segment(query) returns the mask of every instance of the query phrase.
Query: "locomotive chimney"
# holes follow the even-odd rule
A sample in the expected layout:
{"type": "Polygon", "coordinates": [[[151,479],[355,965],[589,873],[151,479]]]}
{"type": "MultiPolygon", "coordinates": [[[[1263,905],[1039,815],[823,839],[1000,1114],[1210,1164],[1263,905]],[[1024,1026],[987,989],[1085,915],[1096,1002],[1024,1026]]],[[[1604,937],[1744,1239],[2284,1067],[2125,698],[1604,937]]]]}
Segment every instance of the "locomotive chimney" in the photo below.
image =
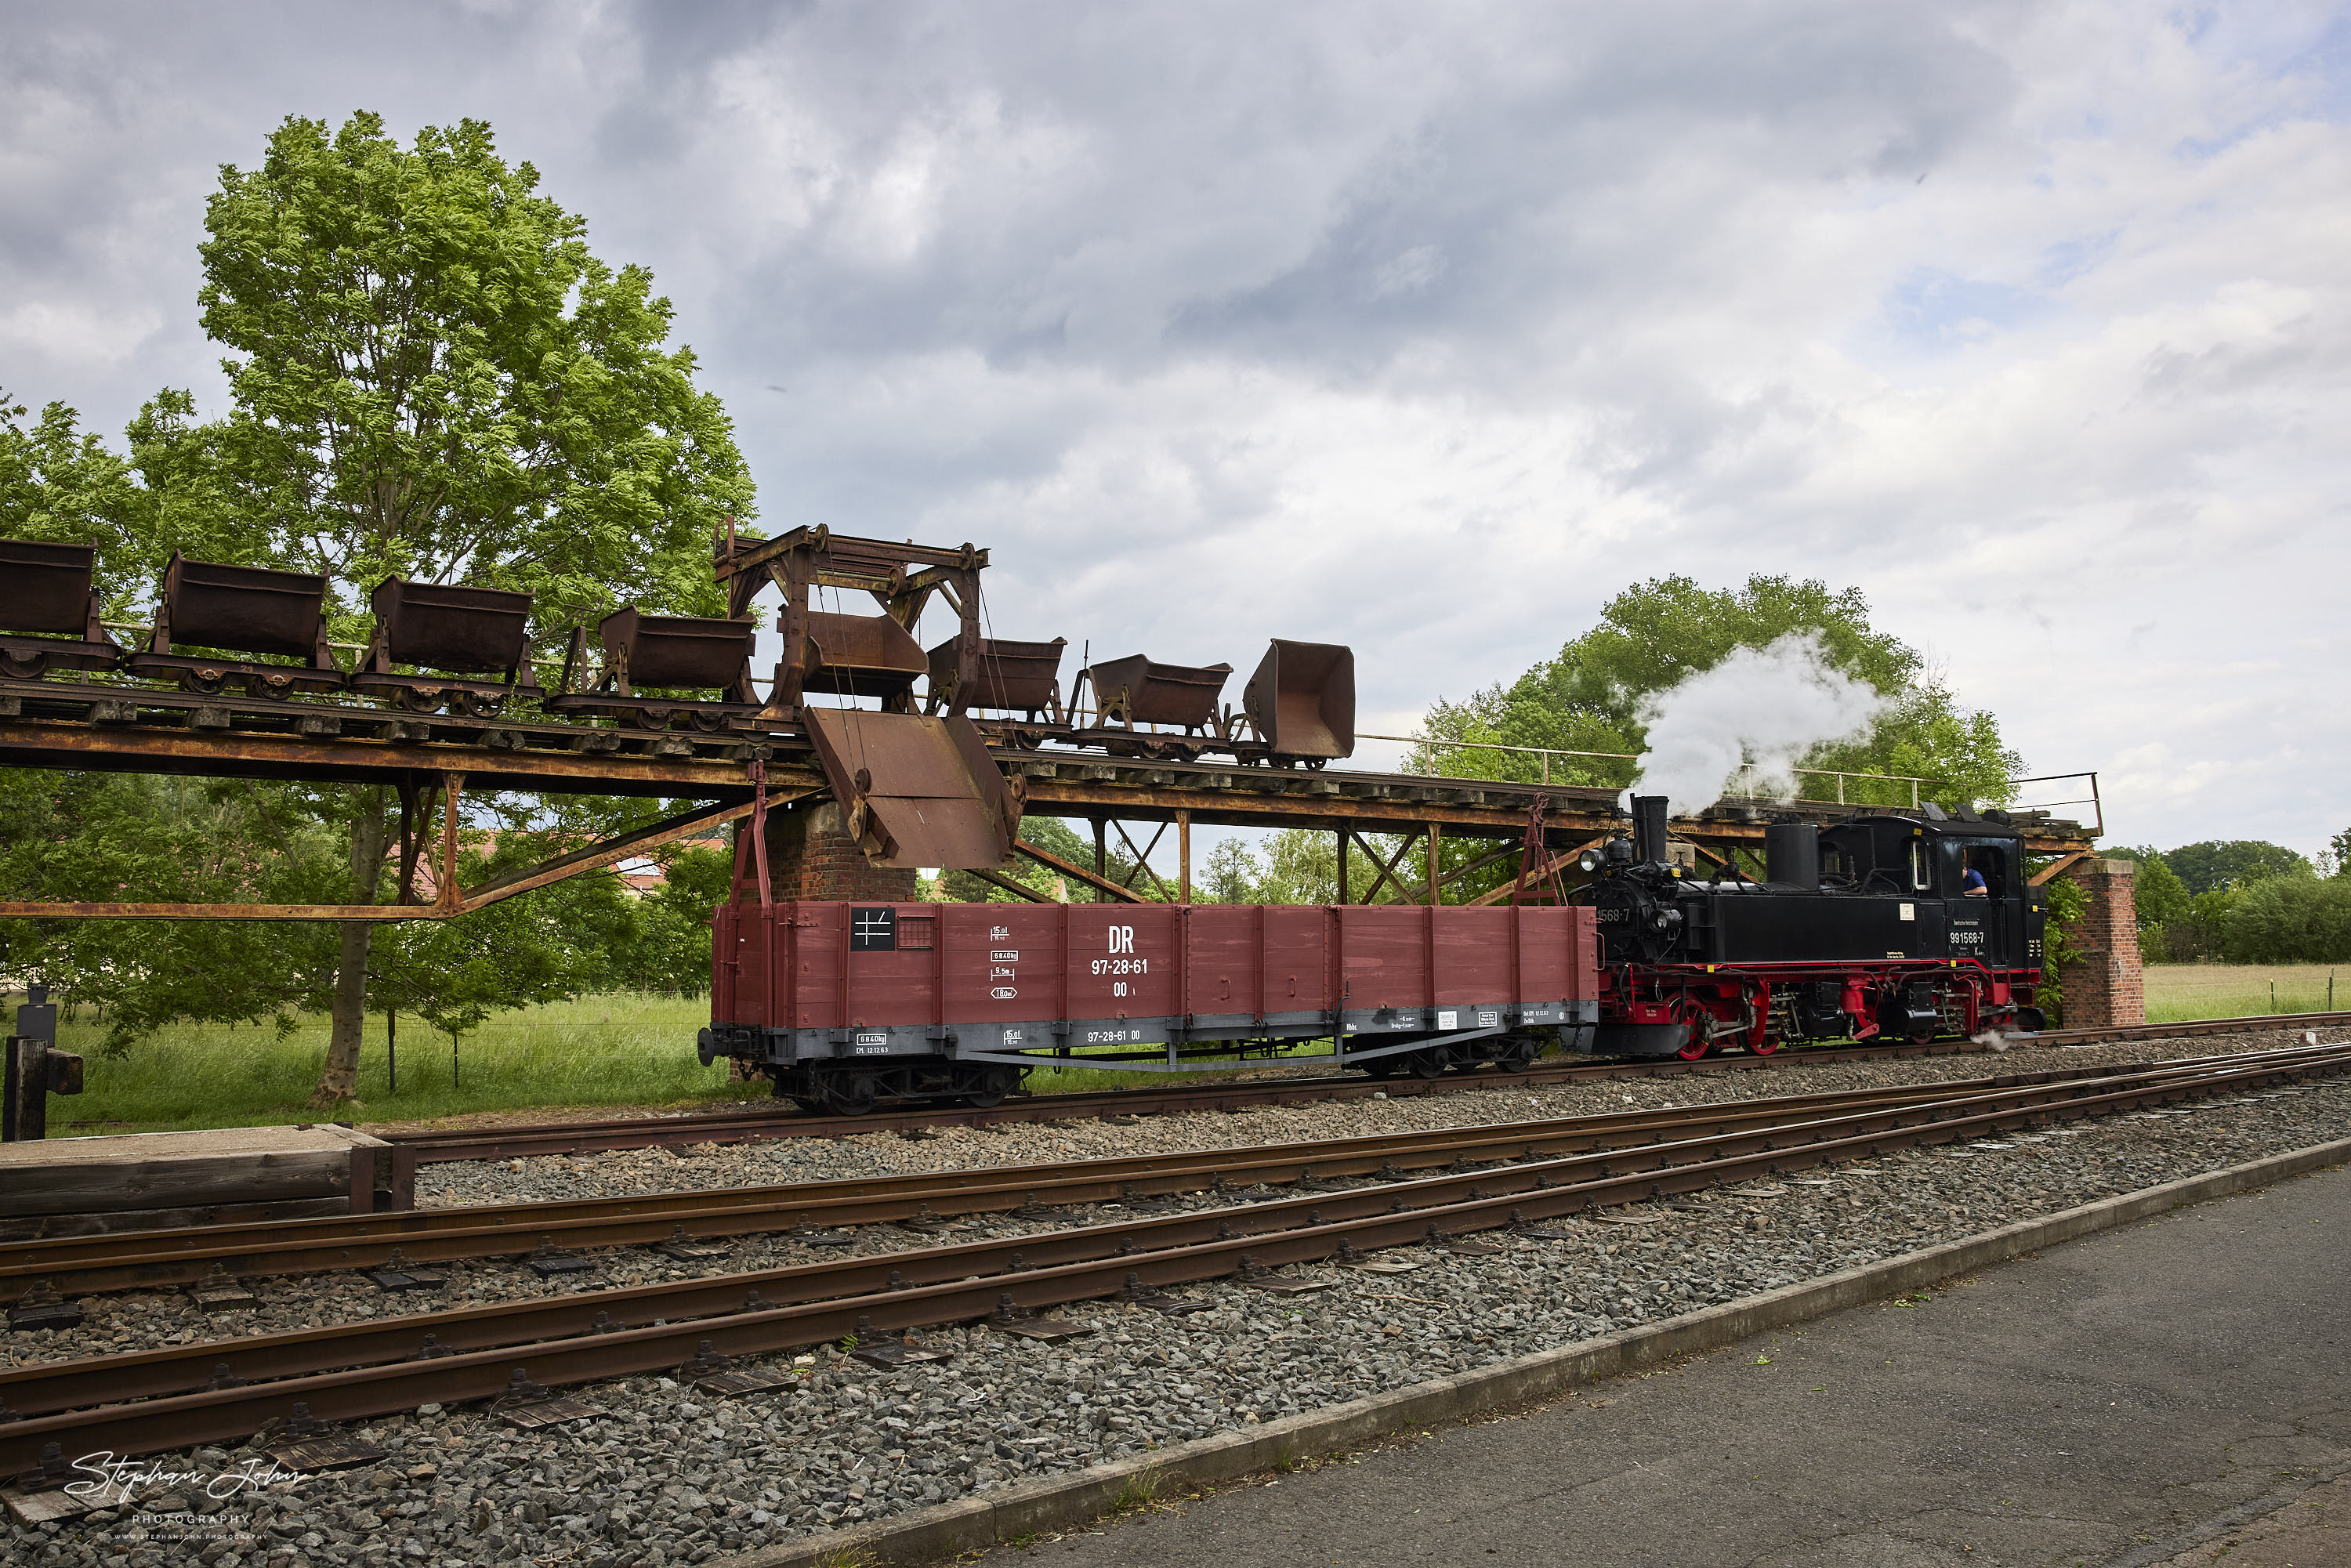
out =
{"type": "Polygon", "coordinates": [[[1635,796],[1631,800],[1636,862],[1659,863],[1668,860],[1667,835],[1667,798],[1664,796],[1635,796]]]}
{"type": "Polygon", "coordinates": [[[1820,864],[1818,827],[1813,823],[1784,823],[1768,825],[1765,831],[1766,874],[1768,883],[1816,890],[1820,884],[1820,864]]]}

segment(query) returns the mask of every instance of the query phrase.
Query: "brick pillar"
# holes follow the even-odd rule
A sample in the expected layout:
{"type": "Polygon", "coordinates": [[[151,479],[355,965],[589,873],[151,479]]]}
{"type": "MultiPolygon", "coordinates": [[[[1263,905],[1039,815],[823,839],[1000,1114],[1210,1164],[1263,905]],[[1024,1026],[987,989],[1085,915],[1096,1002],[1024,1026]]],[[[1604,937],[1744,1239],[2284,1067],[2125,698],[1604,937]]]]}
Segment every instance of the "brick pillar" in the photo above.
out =
{"type": "MultiPolygon", "coordinates": [[[[771,894],[776,901],[832,900],[882,903],[918,901],[916,870],[884,868],[874,865],[844,831],[841,807],[833,800],[770,809],[766,819],[771,894]]],[[[758,903],[756,857],[745,856],[744,883],[737,889],[737,903],[758,903]]],[[[747,819],[737,825],[737,833],[748,832],[747,819]]]]}
{"type": "Polygon", "coordinates": [[[2069,934],[2081,956],[2060,967],[2064,1027],[2095,1028],[2140,1024],[2146,1022],[2142,967],[2135,909],[2135,863],[2125,860],[2092,859],[2077,862],[2064,873],[2082,887],[2088,900],[2080,926],[2069,934]]]}

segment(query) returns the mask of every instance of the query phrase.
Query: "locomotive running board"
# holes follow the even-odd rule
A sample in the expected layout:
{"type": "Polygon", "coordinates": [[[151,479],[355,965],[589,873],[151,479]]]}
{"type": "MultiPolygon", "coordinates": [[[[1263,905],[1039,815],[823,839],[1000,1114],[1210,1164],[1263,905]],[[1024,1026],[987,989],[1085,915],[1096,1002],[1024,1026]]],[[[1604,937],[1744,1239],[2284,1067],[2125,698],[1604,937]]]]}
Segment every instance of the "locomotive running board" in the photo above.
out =
{"type": "Polygon", "coordinates": [[[1020,796],[1006,781],[970,719],[810,706],[803,715],[820,764],[843,810],[849,832],[875,864],[885,867],[981,870],[997,868],[1009,858],[1020,815],[1020,796]]]}

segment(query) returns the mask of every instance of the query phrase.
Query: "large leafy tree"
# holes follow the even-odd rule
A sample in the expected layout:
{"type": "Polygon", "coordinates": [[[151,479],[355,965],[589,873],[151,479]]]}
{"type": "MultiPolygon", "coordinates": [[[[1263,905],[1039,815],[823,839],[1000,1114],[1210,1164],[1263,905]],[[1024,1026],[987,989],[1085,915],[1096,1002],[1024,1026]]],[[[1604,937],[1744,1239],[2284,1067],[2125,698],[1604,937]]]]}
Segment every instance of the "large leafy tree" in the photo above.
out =
{"type": "Polygon", "coordinates": [[[2310,862],[2298,852],[2285,847],[2261,841],[2206,841],[2168,851],[2162,857],[2190,893],[2199,894],[2224,888],[2244,888],[2257,882],[2281,877],[2311,877],[2316,873],[2310,862]]]}
{"type": "MultiPolygon", "coordinates": [[[[1834,592],[1822,581],[1758,574],[1735,589],[1710,590],[1682,575],[1652,580],[1622,591],[1604,607],[1598,624],[1568,643],[1557,656],[1462,702],[1437,702],[1430,711],[1426,734],[1448,740],[1586,752],[1639,754],[1646,744],[1644,703],[1742,648],[1762,649],[1792,633],[1809,634],[1830,667],[1866,685],[1886,699],[1876,719],[1861,735],[1816,747],[1803,761],[1810,768],[1928,778],[1929,797],[1991,803],[2008,800],[2022,761],[2001,739],[1996,720],[1988,711],[1965,707],[1922,653],[1873,623],[1865,595],[1854,587],[1834,592]]],[[[1514,753],[1434,747],[1424,749],[1419,765],[1447,774],[1525,779],[1541,777],[1541,759],[1514,753]]],[[[1633,781],[1635,764],[1603,758],[1554,758],[1548,777],[1558,782],[1624,787],[1633,781]]],[[[1846,799],[1865,803],[1907,804],[1908,786],[1851,784],[1846,799]]]]}
{"type": "MultiPolygon", "coordinates": [[[[723,613],[708,543],[726,518],[753,516],[754,491],[719,400],[695,386],[693,351],[669,345],[673,311],[643,267],[609,266],[588,249],[585,221],[540,193],[533,166],[504,160],[486,123],[425,129],[403,147],[373,114],[357,113],[340,126],[290,117],[271,136],[256,168],[225,167],[206,211],[200,300],[204,329],[228,350],[229,409],[206,422],[185,392],[162,392],[130,427],[130,461],[109,458],[55,409],[27,431],[12,410],[0,448],[50,498],[26,534],[102,542],[111,582],[153,583],[170,550],[329,574],[335,633],[360,640],[369,590],[385,574],[531,591],[540,647],[625,599],[671,613],[723,613]]],[[[360,786],[294,792],[332,846],[303,862],[331,883],[311,894],[368,902],[387,895],[388,790],[360,786]]],[[[309,1004],[330,998],[331,1043],[316,1097],[326,1103],[352,1092],[374,929],[344,925],[324,979],[308,965],[309,1004]]],[[[653,815],[654,801],[538,812],[502,801],[501,820],[575,832],[653,815]]],[[[527,977],[480,956],[499,946],[487,931],[472,946],[466,996],[500,996],[500,969],[531,996],[567,979],[562,964],[527,977]]]]}

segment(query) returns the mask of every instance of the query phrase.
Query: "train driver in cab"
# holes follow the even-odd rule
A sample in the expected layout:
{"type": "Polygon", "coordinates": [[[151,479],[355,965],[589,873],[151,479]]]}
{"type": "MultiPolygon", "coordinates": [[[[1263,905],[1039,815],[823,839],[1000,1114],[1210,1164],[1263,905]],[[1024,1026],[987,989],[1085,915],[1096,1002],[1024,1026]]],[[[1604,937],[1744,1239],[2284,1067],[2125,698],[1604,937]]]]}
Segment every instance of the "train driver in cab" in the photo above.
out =
{"type": "Polygon", "coordinates": [[[1982,873],[1973,862],[1972,854],[1963,852],[1961,883],[1963,895],[1973,897],[1989,897],[1988,883],[1982,873]]]}

